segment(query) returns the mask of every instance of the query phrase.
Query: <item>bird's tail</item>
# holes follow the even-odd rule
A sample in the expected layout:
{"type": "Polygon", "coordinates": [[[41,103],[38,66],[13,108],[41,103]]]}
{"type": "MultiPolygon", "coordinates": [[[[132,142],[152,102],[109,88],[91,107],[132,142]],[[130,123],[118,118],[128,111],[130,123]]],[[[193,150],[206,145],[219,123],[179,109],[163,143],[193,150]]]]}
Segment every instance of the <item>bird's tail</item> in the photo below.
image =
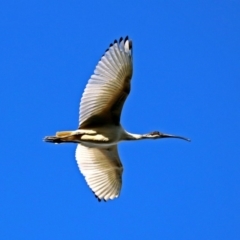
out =
{"type": "Polygon", "coordinates": [[[48,136],[44,138],[44,141],[47,142],[55,143],[72,142],[78,142],[75,135],[71,134],[75,131],[60,131],[62,132],[57,132],[55,136],[48,136]]]}

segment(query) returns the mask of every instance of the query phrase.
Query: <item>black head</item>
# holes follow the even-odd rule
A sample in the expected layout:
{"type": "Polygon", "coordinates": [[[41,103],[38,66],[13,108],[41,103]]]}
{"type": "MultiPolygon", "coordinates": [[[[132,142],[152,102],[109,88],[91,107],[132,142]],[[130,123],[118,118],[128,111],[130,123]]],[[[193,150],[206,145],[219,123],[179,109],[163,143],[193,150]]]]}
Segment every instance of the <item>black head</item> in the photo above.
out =
{"type": "Polygon", "coordinates": [[[150,133],[143,136],[146,138],[154,139],[165,138],[177,138],[188,141],[190,142],[191,140],[187,138],[179,136],[173,135],[162,133],[158,131],[152,131],[154,132],[150,132],[150,133]]]}

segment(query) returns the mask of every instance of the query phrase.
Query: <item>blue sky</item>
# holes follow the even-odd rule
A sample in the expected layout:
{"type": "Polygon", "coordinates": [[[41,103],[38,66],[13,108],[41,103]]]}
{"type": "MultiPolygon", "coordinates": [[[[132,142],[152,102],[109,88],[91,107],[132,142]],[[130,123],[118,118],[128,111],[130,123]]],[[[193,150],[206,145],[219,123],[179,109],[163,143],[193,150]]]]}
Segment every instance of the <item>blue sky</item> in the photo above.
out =
{"type": "Polygon", "coordinates": [[[29,1],[1,1],[0,6],[0,83],[1,133],[0,143],[1,149],[0,172],[0,239],[184,239],[240,239],[240,193],[239,189],[240,177],[239,123],[240,119],[240,1],[58,1],[54,0],[42,1],[29,1]],[[122,116],[122,124],[129,132],[142,133],[157,130],[168,133],[183,135],[192,139],[191,143],[178,140],[145,141],[120,143],[119,151],[124,166],[123,185],[121,196],[113,201],[98,203],[87,186],[77,167],[74,156],[75,144],[61,145],[46,144],[42,140],[44,136],[53,134],[57,131],[76,129],[78,125],[78,113],[79,101],[84,88],[98,61],[110,43],[115,39],[127,35],[133,40],[134,56],[134,73],[132,81],[132,90],[126,102],[122,116]]]}

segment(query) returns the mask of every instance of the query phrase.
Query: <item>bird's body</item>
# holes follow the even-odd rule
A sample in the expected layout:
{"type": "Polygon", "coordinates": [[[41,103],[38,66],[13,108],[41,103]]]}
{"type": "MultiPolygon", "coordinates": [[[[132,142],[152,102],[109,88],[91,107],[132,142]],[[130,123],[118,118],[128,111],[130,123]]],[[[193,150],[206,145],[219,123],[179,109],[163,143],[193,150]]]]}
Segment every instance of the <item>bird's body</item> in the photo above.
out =
{"type": "MultiPolygon", "coordinates": [[[[113,145],[115,145],[119,142],[123,140],[127,140],[127,132],[123,129],[121,125],[117,126],[111,125],[104,125],[98,128],[86,129],[81,129],[70,131],[56,132],[56,136],[52,137],[51,142],[60,143],[65,142],[80,143],[85,146],[88,147],[109,147],[113,145]]],[[[45,141],[49,140],[50,136],[47,140],[45,141]]]]}
{"type": "Polygon", "coordinates": [[[133,69],[132,62],[132,43],[127,37],[123,40],[121,37],[119,41],[115,40],[106,51],[99,62],[84,91],[80,105],[79,129],[72,131],[67,131],[57,132],[55,136],[50,136],[45,138],[45,142],[60,143],[64,143],[69,142],[78,144],[76,152],[76,159],[81,172],[85,177],[87,183],[99,200],[107,200],[116,198],[119,195],[122,183],[122,176],[123,168],[118,154],[117,145],[120,141],[127,140],[155,139],[164,138],[178,138],[188,140],[182,137],[161,133],[157,131],[146,134],[132,134],[123,129],[120,123],[120,118],[123,105],[130,91],[130,83],[133,69]]]}

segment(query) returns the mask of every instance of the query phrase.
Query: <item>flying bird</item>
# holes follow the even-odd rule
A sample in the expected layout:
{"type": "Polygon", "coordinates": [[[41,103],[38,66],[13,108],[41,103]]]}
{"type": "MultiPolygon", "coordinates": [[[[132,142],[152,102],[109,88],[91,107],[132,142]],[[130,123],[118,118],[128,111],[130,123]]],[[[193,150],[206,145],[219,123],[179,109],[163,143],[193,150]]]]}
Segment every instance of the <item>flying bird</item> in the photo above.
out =
{"type": "Polygon", "coordinates": [[[119,196],[122,185],[122,179],[123,167],[118,152],[118,143],[122,141],[148,139],[179,138],[190,142],[189,138],[162,133],[158,131],[154,131],[146,134],[133,134],[128,132],[121,126],[120,119],[123,106],[131,88],[131,80],[133,72],[133,54],[132,41],[127,37],[124,39],[120,37],[119,41],[115,40],[109,47],[101,58],[96,67],[86,86],[81,99],[79,114],[79,126],[77,130],[71,131],[63,131],[57,132],[55,136],[48,136],[43,139],[47,142],[56,143],[77,143],[76,158],[78,166],[88,185],[99,201],[113,199],[119,196]]]}

